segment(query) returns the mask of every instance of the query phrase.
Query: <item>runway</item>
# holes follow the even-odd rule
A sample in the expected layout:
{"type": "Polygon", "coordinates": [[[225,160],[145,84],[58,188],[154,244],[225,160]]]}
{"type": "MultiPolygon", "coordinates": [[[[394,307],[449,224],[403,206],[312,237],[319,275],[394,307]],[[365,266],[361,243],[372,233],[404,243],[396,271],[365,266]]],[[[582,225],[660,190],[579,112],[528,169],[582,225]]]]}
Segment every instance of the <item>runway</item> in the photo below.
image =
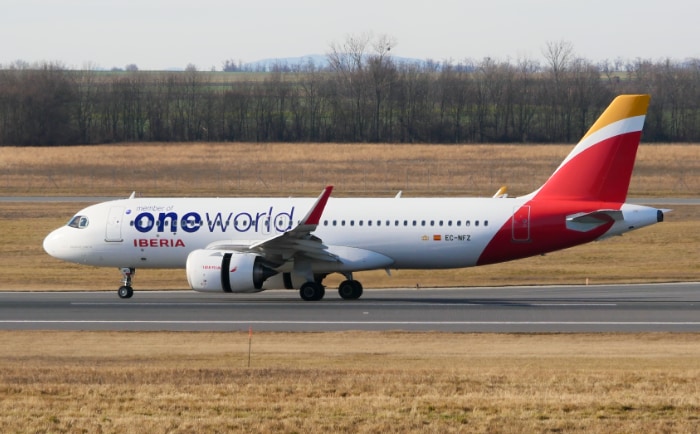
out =
{"type": "Polygon", "coordinates": [[[257,294],[203,294],[190,291],[137,291],[132,299],[122,300],[113,292],[0,292],[0,330],[107,330],[238,331],[252,329],[260,331],[303,331],[308,332],[362,330],[382,331],[386,330],[525,333],[538,332],[700,332],[700,283],[484,288],[366,290],[361,300],[345,301],[329,288],[325,299],[319,302],[303,302],[295,291],[270,291],[257,294]]]}

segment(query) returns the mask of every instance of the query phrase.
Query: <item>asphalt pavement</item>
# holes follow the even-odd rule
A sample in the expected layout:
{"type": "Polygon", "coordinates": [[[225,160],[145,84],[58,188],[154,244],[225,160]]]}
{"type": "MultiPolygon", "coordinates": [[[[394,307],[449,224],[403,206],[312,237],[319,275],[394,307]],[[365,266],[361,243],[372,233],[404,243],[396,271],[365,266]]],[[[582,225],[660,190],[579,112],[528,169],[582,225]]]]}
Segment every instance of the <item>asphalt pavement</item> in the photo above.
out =
{"type": "Polygon", "coordinates": [[[189,291],[136,291],[132,299],[119,299],[115,291],[73,292],[0,292],[0,329],[13,330],[135,330],[240,331],[250,327],[263,331],[314,331],[383,330],[522,333],[537,332],[700,332],[700,283],[672,283],[666,284],[468,288],[434,289],[367,289],[361,299],[353,301],[342,300],[335,291],[328,291],[324,299],[317,302],[303,302],[296,291],[268,291],[256,294],[206,294],[189,291]]]}

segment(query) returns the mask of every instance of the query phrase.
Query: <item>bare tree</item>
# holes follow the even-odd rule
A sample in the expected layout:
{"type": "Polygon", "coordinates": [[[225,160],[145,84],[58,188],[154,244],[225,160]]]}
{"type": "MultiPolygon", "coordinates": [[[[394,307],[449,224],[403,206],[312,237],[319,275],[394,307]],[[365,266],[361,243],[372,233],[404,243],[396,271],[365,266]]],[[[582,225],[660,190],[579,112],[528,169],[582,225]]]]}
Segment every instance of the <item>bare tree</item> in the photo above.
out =
{"type": "Polygon", "coordinates": [[[547,42],[543,53],[548,63],[555,82],[558,82],[562,74],[567,68],[573,57],[574,52],[572,43],[564,40],[552,41],[547,42]]]}
{"type": "Polygon", "coordinates": [[[378,141],[380,137],[382,104],[395,71],[395,67],[390,55],[391,48],[396,45],[395,39],[386,35],[375,36],[371,33],[365,33],[358,35],[350,35],[341,43],[331,43],[327,56],[329,67],[336,75],[336,85],[340,93],[349,97],[352,105],[348,109],[353,120],[352,131],[353,140],[367,140],[371,136],[373,140],[378,141]]]}
{"type": "Polygon", "coordinates": [[[224,61],[222,69],[225,72],[234,72],[241,71],[243,68],[242,61],[240,60],[236,61],[232,59],[231,59],[224,61]]]}
{"type": "Polygon", "coordinates": [[[381,127],[381,113],[386,94],[390,91],[391,84],[395,80],[396,74],[395,65],[391,58],[390,53],[391,48],[396,45],[396,40],[386,35],[381,35],[372,43],[373,51],[368,58],[368,71],[371,81],[374,93],[374,141],[380,141],[381,127]]]}
{"type": "Polygon", "coordinates": [[[543,53],[548,64],[548,71],[550,74],[552,82],[552,86],[548,89],[549,111],[547,126],[547,136],[551,139],[555,139],[559,131],[570,130],[566,124],[569,117],[569,109],[567,98],[567,90],[564,81],[566,72],[569,67],[573,57],[573,45],[567,41],[562,40],[547,42],[543,53]]]}
{"type": "Polygon", "coordinates": [[[96,111],[97,87],[97,66],[92,63],[87,63],[82,70],[73,76],[78,98],[76,109],[77,113],[76,115],[81,142],[87,144],[92,143],[93,124],[95,119],[96,111]]]}

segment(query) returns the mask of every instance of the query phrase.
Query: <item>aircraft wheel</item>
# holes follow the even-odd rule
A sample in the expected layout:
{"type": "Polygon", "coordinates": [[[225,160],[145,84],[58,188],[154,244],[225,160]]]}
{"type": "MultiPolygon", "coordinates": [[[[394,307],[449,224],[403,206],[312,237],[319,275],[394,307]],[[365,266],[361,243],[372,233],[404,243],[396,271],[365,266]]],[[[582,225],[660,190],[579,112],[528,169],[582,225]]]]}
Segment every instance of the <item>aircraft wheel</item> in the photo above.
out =
{"type": "Polygon", "coordinates": [[[324,297],[325,293],[325,289],[321,284],[314,282],[307,282],[301,285],[300,291],[300,295],[303,300],[308,301],[316,301],[320,300],[324,297]]]}
{"type": "Polygon", "coordinates": [[[129,286],[121,286],[118,290],[118,296],[123,299],[127,299],[132,297],[133,295],[133,288],[129,286]]]}
{"type": "Polygon", "coordinates": [[[355,300],[360,298],[363,293],[363,288],[360,282],[356,280],[344,280],[339,286],[338,290],[339,294],[343,299],[348,300],[355,300]]]}

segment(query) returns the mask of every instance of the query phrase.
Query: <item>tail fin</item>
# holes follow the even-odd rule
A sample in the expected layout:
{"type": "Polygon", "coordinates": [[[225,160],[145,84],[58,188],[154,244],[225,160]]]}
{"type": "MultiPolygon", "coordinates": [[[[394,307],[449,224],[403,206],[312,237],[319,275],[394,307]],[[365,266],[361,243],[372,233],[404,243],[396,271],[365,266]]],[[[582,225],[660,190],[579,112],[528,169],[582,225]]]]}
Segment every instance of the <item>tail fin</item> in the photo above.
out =
{"type": "Polygon", "coordinates": [[[621,95],[614,99],[573,150],[541,188],[532,194],[533,198],[552,200],[590,200],[620,203],[625,201],[650,97],[649,95],[621,95]]]}

